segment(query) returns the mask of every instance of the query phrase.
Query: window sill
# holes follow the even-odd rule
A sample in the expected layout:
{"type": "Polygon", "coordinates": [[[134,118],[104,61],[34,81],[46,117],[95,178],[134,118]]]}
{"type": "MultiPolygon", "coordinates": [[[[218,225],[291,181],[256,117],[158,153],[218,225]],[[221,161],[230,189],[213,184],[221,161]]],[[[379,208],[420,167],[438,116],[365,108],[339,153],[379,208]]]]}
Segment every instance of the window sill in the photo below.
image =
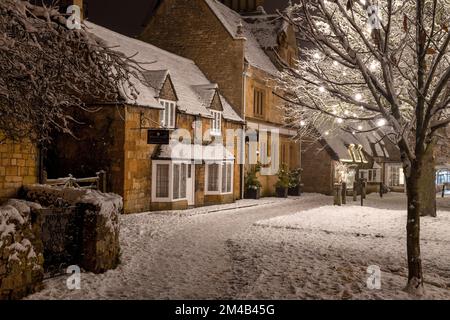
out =
{"type": "Polygon", "coordinates": [[[227,193],[218,192],[208,191],[203,194],[208,195],[229,195],[233,194],[232,190],[231,192],[225,192],[227,193]]]}
{"type": "Polygon", "coordinates": [[[161,203],[170,203],[182,201],[186,201],[189,199],[185,198],[176,199],[162,198],[152,198],[152,202],[161,203]]]}
{"type": "Polygon", "coordinates": [[[210,131],[210,135],[215,137],[219,137],[222,136],[222,133],[217,131],[210,131]]]}

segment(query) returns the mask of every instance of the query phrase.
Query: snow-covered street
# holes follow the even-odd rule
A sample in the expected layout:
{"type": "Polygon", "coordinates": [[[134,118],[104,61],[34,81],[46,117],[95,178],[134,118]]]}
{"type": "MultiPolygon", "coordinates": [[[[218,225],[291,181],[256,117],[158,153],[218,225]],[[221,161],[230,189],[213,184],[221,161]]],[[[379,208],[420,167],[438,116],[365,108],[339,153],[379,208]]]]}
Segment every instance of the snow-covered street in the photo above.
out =
{"type": "MultiPolygon", "coordinates": [[[[150,213],[122,216],[121,227],[122,263],[119,268],[101,275],[82,274],[81,290],[69,291],[66,286],[66,276],[46,281],[44,290],[30,297],[32,299],[236,299],[313,299],[317,298],[346,299],[409,298],[401,289],[406,283],[405,225],[404,195],[389,194],[382,200],[376,195],[370,195],[366,201],[367,207],[362,208],[351,202],[342,208],[330,206],[333,198],[320,195],[308,194],[298,198],[282,199],[266,198],[259,201],[244,200],[234,204],[170,213],[150,213]],[[366,282],[369,275],[366,270],[369,265],[378,265],[382,270],[380,290],[367,290],[366,282]]],[[[450,299],[450,256],[448,252],[450,241],[450,197],[439,201],[438,219],[422,218],[422,252],[427,293],[426,298],[450,299]]]]}

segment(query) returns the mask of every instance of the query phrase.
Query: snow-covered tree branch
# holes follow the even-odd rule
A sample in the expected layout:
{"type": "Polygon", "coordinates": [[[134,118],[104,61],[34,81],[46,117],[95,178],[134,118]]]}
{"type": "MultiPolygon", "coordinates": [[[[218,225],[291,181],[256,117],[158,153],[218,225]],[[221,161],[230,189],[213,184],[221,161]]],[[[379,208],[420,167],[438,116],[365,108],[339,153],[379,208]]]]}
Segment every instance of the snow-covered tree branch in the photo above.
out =
{"type": "Polygon", "coordinates": [[[91,110],[89,105],[100,102],[104,103],[120,101],[122,93],[126,92],[132,96],[138,94],[130,80],[133,76],[138,78],[142,69],[140,63],[115,51],[103,44],[101,40],[92,35],[86,27],[70,30],[66,25],[67,18],[60,14],[56,8],[32,5],[28,1],[18,0],[1,0],[0,5],[0,133],[2,139],[19,139],[25,137],[41,142],[48,141],[50,131],[55,129],[68,132],[68,124],[74,120],[72,116],[79,109],[91,110]]]}

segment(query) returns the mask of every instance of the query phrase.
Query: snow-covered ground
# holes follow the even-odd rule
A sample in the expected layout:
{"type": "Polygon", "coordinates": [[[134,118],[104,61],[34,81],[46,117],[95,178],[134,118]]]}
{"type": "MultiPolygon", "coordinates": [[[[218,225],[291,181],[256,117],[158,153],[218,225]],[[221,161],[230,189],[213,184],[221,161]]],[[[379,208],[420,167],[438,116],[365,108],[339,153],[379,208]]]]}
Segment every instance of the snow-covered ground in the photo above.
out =
{"type": "MultiPolygon", "coordinates": [[[[401,290],[406,283],[404,195],[389,194],[381,200],[375,195],[370,195],[366,201],[367,207],[362,208],[351,202],[343,208],[329,206],[333,198],[320,195],[308,194],[296,199],[282,199],[244,200],[236,204],[210,207],[179,212],[135,214],[122,217],[121,243],[123,252],[121,266],[102,275],[82,274],[81,290],[69,291],[65,284],[67,277],[60,277],[46,281],[46,289],[30,297],[32,299],[237,299],[241,298],[258,299],[295,299],[305,298],[346,299],[411,298],[401,290]],[[365,286],[368,275],[365,271],[369,265],[378,265],[381,269],[381,290],[370,290],[365,286]]],[[[450,198],[439,199],[440,212],[437,219],[427,218],[422,219],[422,249],[426,279],[427,298],[450,299],[450,255],[448,250],[450,242],[450,198]]]]}

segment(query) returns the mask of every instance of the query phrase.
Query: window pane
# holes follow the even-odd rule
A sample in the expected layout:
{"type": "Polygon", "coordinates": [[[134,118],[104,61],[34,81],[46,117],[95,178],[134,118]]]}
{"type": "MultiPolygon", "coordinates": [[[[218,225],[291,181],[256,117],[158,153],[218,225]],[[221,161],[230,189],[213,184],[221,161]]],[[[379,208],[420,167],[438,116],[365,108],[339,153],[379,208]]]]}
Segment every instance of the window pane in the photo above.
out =
{"type": "Polygon", "coordinates": [[[174,164],[173,179],[173,199],[179,199],[180,197],[179,191],[180,189],[180,165],[178,164],[174,164]]]}
{"type": "Polygon", "coordinates": [[[181,175],[180,198],[184,199],[185,197],[186,199],[186,189],[187,185],[186,182],[187,178],[186,177],[187,175],[186,164],[181,164],[181,175]]]}
{"type": "Polygon", "coordinates": [[[175,127],[176,112],[176,108],[174,103],[171,103],[170,106],[171,119],[170,123],[170,127],[173,128],[175,127]]]}
{"type": "Polygon", "coordinates": [[[164,122],[164,126],[167,127],[169,126],[169,120],[170,116],[169,111],[169,105],[166,101],[165,104],[165,111],[164,122]]]}
{"type": "Polygon", "coordinates": [[[227,189],[227,184],[226,186],[227,181],[226,176],[227,178],[227,167],[226,165],[222,165],[222,193],[225,193],[227,189]]]}
{"type": "Polygon", "coordinates": [[[231,192],[232,190],[232,186],[231,182],[232,180],[233,168],[232,164],[227,164],[227,182],[227,192],[231,192]]]}
{"type": "Polygon", "coordinates": [[[169,165],[167,164],[158,164],[156,167],[156,197],[161,198],[168,198],[169,194],[169,179],[168,181],[169,173],[169,165]]]}
{"type": "Polygon", "coordinates": [[[255,115],[260,116],[264,115],[263,114],[264,102],[264,93],[262,90],[258,89],[254,89],[254,108],[253,110],[255,115]]]}
{"type": "Polygon", "coordinates": [[[212,165],[208,165],[208,191],[219,191],[219,185],[218,181],[219,177],[219,165],[217,164],[210,164],[212,165]]]}
{"type": "Polygon", "coordinates": [[[215,133],[220,133],[221,131],[221,120],[222,116],[221,112],[215,111],[211,111],[212,115],[211,126],[211,131],[215,133]]]}

